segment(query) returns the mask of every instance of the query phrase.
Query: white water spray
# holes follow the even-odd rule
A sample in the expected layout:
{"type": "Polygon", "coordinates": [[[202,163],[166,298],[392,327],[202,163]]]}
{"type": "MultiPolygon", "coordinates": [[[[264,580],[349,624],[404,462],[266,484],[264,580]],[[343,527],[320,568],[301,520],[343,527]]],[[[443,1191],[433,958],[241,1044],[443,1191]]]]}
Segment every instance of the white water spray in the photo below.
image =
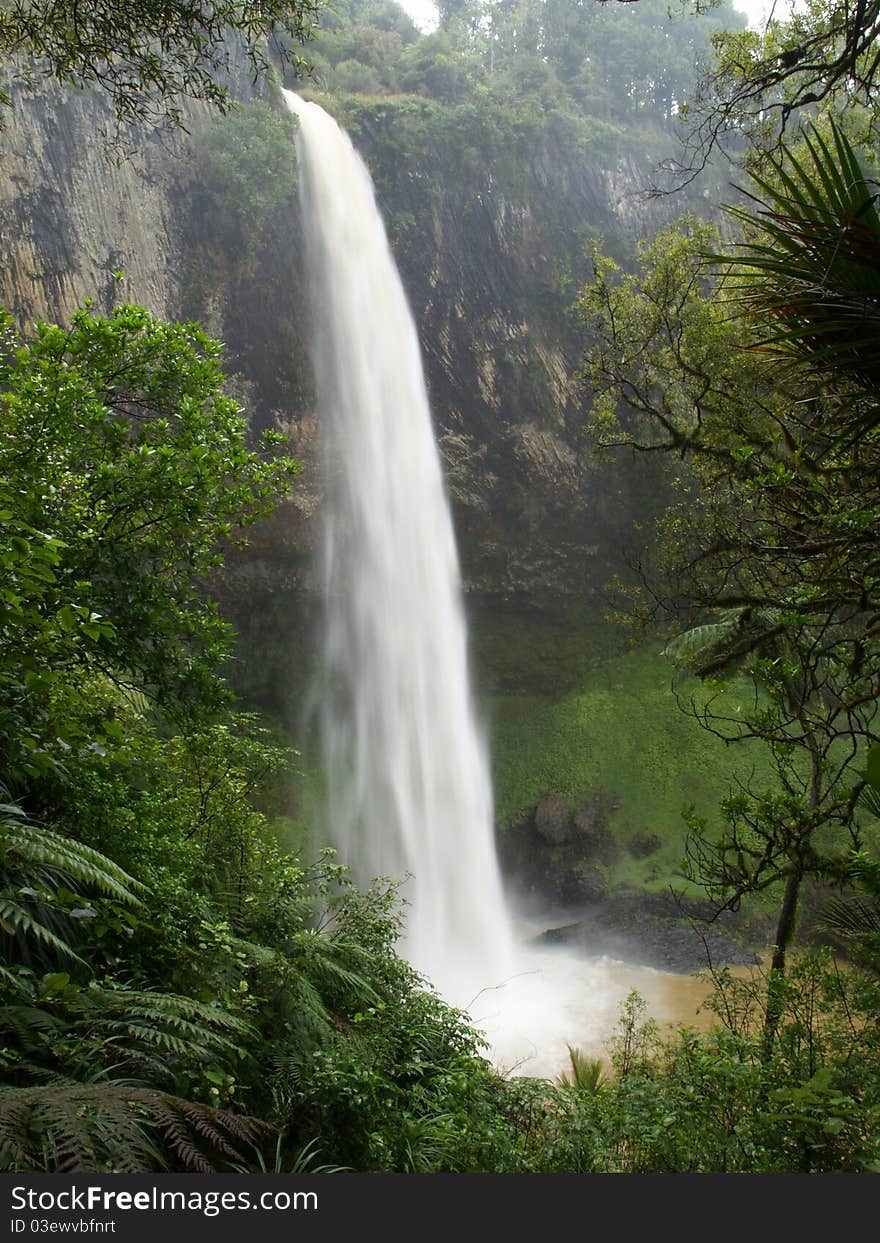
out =
{"type": "Polygon", "coordinates": [[[516,946],[501,886],[494,845],[488,759],[472,702],[458,560],[432,424],[417,335],[364,164],[343,132],[321,108],[285,90],[286,103],[299,120],[297,142],[308,273],[313,305],[312,351],[327,468],[323,555],[324,595],[321,726],[328,785],[328,822],[341,859],[363,884],[380,875],[406,881],[406,928],[401,950],[448,1001],[466,1009],[488,1036],[496,1063],[536,1074],[555,1074],[565,1065],[568,1043],[598,1052],[614,1021],[617,1002],[633,984],[651,996],[653,971],[630,972],[624,984],[614,966],[516,946]]]}

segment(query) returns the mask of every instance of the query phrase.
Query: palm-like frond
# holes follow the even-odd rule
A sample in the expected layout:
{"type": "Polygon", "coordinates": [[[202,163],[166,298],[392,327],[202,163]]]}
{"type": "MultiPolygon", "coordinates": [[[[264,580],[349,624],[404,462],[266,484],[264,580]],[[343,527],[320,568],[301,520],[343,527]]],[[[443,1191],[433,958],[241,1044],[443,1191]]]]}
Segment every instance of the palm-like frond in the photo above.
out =
{"type": "MultiPolygon", "coordinates": [[[[285,1157],[283,1146],[283,1135],[279,1135],[275,1145],[273,1165],[269,1165],[262,1153],[258,1154],[258,1168],[261,1173],[284,1174],[308,1174],[321,1175],[352,1172],[351,1167],[317,1162],[321,1152],[321,1143],[317,1136],[308,1141],[290,1158],[285,1157]]],[[[241,1173],[250,1172],[244,1167],[237,1167],[237,1171],[241,1173]]]]}
{"type": "Polygon", "coordinates": [[[822,922],[825,927],[849,938],[880,934],[880,903],[856,899],[830,899],[825,905],[822,912],[822,922]]]}
{"type": "Polygon", "coordinates": [[[880,416],[876,395],[880,388],[880,215],[877,210],[877,186],[866,176],[846,136],[832,123],[830,144],[816,128],[804,137],[806,153],[801,159],[785,146],[781,160],[771,161],[772,177],[754,176],[757,193],[747,195],[758,209],[756,219],[753,207],[728,209],[751,229],[757,224],[758,235],[740,245],[734,255],[712,257],[728,267],[733,292],[762,329],[758,347],[852,385],[871,403],[871,413],[861,416],[862,424],[875,423],[880,416]]]}
{"type": "Polygon", "coordinates": [[[880,790],[872,786],[867,786],[863,788],[860,802],[871,815],[880,820],[880,790]]]}
{"type": "Polygon", "coordinates": [[[569,1045],[568,1049],[570,1065],[570,1069],[559,1077],[558,1082],[562,1085],[570,1085],[579,1092],[593,1096],[607,1084],[607,1074],[601,1059],[590,1058],[579,1049],[569,1045]]]}
{"type": "MultiPolygon", "coordinates": [[[[873,948],[875,954],[880,944],[880,863],[862,851],[852,855],[845,876],[846,881],[861,890],[861,895],[829,899],[822,908],[821,925],[842,938],[855,949],[873,948]]],[[[865,804],[876,798],[877,790],[873,783],[873,774],[868,772],[869,780],[860,793],[859,802],[865,804]]]]}
{"type": "Polygon", "coordinates": [[[330,1174],[352,1172],[350,1167],[325,1163],[317,1163],[321,1152],[320,1140],[316,1137],[302,1146],[283,1170],[276,1171],[293,1174],[330,1174]]]}

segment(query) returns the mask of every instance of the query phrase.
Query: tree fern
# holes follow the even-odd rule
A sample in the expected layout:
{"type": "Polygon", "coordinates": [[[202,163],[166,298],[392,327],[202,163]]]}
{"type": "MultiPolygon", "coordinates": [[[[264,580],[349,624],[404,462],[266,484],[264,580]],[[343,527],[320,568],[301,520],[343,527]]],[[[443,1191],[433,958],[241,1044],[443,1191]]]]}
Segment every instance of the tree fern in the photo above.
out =
{"type": "Polygon", "coordinates": [[[668,641],[662,654],[680,664],[696,664],[708,653],[716,650],[727,643],[738,631],[741,621],[742,609],[733,609],[723,612],[717,621],[696,626],[668,641]]]}
{"type": "Polygon", "coordinates": [[[708,677],[714,674],[731,671],[752,655],[777,650],[784,645],[785,628],[776,610],[740,607],[723,611],[715,622],[705,623],[692,628],[669,641],[663,650],[663,655],[682,665],[688,665],[698,677],[708,677]]]}

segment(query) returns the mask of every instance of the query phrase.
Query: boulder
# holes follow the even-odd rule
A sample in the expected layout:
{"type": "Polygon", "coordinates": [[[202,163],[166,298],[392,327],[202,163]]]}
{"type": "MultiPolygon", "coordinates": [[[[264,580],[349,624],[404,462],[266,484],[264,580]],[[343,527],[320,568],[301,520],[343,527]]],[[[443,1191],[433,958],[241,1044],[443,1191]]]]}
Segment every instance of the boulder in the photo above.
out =
{"type": "Polygon", "coordinates": [[[537,806],[535,813],[535,829],[540,838],[553,845],[558,845],[568,841],[572,833],[572,825],[569,807],[569,801],[566,797],[558,795],[550,795],[543,798],[537,806]]]}

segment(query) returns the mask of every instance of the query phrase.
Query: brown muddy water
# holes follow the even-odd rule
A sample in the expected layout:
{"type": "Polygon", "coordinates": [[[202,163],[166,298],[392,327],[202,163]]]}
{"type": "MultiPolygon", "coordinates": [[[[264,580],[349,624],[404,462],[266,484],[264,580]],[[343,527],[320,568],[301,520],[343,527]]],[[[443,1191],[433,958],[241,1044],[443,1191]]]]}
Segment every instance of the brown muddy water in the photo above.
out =
{"type": "MultiPolygon", "coordinates": [[[[668,1033],[683,1025],[703,1030],[715,1023],[715,1015],[704,1005],[714,986],[707,974],[674,974],[605,957],[586,958],[563,949],[529,949],[523,951],[520,961],[521,973],[497,987],[484,990],[467,1008],[476,1026],[484,1031],[489,1042],[488,1056],[501,1071],[508,1074],[555,1078],[570,1067],[569,1046],[589,1057],[608,1059],[608,1043],[619,1029],[621,1007],[634,990],[646,1001],[645,1018],[651,1017],[668,1033]]],[[[747,978],[752,968],[733,968],[734,975],[747,978]]]]}

